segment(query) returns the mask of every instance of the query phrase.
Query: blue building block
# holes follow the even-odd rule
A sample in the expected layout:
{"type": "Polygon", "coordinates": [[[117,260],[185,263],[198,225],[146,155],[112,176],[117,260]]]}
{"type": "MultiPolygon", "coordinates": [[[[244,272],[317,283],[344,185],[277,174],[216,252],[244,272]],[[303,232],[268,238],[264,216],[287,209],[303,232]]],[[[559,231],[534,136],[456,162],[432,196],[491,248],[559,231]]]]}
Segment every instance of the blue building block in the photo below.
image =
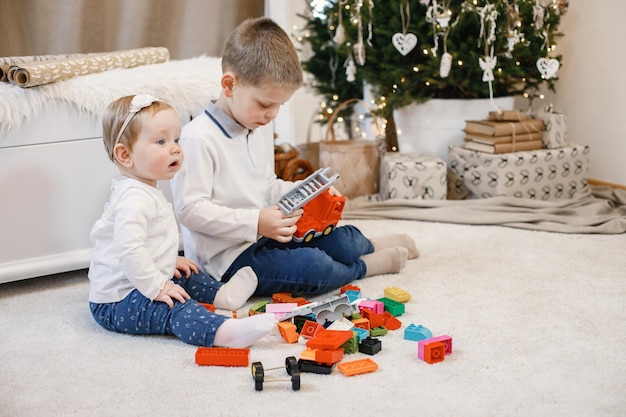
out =
{"type": "Polygon", "coordinates": [[[370,332],[366,329],[361,328],[357,327],[354,327],[352,330],[355,332],[357,332],[357,335],[359,343],[363,341],[365,338],[369,337],[370,332]]]}
{"type": "Polygon", "coordinates": [[[432,337],[432,332],[427,328],[421,325],[416,325],[412,323],[405,329],[404,335],[404,339],[408,340],[417,341],[428,339],[432,337]]]}

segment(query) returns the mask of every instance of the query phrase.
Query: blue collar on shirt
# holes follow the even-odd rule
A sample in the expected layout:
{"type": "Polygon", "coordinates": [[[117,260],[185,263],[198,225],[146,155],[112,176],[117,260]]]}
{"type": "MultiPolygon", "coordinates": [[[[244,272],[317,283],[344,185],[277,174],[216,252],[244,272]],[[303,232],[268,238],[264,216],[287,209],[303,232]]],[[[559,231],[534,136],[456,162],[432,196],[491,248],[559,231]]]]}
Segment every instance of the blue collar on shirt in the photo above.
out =
{"type": "Polygon", "coordinates": [[[240,124],[219,108],[212,102],[209,102],[204,112],[220,129],[227,138],[233,138],[247,133],[250,131],[240,124]]]}

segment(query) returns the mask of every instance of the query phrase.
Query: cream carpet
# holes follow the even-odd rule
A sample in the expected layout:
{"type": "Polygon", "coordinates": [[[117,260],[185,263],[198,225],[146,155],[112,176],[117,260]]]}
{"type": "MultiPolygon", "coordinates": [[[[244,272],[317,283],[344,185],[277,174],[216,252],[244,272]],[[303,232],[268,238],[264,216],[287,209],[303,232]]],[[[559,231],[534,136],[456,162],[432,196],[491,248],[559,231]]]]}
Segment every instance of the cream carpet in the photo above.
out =
{"type": "MultiPolygon", "coordinates": [[[[266,383],[263,391],[256,392],[249,368],[199,367],[193,362],[196,348],[165,336],[138,337],[107,332],[93,322],[87,308],[88,284],[85,271],[0,285],[0,416],[316,416],[625,416],[626,408],[626,235],[565,234],[501,227],[398,220],[353,220],[368,236],[406,231],[416,239],[422,255],[399,274],[368,278],[358,282],[364,297],[379,298],[387,286],[398,286],[413,295],[401,317],[403,327],[381,338],[383,351],[371,357],[380,366],[376,372],[349,378],[334,369],[331,375],[302,374],[302,390],[292,392],[290,382],[266,383]],[[417,358],[417,343],[403,339],[404,328],[411,323],[425,325],[436,335],[452,335],[454,352],[441,363],[430,365],[417,358]]],[[[299,356],[305,343],[287,344],[275,333],[252,346],[250,358],[268,367],[282,367],[286,356],[299,356]]],[[[285,370],[266,371],[267,377],[285,378],[285,370]]],[[[359,353],[345,356],[344,362],[370,356],[359,353]]]]}

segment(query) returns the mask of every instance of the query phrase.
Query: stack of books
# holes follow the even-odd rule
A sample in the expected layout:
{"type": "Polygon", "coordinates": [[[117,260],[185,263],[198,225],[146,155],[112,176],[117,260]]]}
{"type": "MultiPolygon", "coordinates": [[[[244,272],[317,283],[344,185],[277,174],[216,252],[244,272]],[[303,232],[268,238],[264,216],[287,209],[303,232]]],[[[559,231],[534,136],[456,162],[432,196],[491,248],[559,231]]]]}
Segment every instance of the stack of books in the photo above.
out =
{"type": "Polygon", "coordinates": [[[489,112],[489,120],[470,120],[466,121],[464,130],[465,134],[465,148],[478,151],[495,154],[541,149],[543,148],[543,138],[544,124],[542,120],[531,118],[523,113],[515,111],[504,111],[500,112],[489,112]]]}

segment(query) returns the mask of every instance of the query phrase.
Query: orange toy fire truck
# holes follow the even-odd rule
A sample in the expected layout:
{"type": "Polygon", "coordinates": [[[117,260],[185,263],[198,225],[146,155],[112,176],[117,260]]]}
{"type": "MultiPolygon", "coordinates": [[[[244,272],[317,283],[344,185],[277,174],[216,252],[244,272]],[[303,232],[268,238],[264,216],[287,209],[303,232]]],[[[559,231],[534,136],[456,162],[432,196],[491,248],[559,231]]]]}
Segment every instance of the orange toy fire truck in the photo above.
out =
{"type": "Polygon", "coordinates": [[[339,174],[329,178],[325,175],[331,168],[321,168],[302,181],[298,186],[283,196],[276,205],[286,214],[290,214],[302,206],[305,212],[297,224],[297,230],[294,234],[293,240],[308,242],[315,237],[327,235],[333,231],[341,217],[345,202],[345,196],[332,196],[327,189],[339,178],[339,174]]]}

